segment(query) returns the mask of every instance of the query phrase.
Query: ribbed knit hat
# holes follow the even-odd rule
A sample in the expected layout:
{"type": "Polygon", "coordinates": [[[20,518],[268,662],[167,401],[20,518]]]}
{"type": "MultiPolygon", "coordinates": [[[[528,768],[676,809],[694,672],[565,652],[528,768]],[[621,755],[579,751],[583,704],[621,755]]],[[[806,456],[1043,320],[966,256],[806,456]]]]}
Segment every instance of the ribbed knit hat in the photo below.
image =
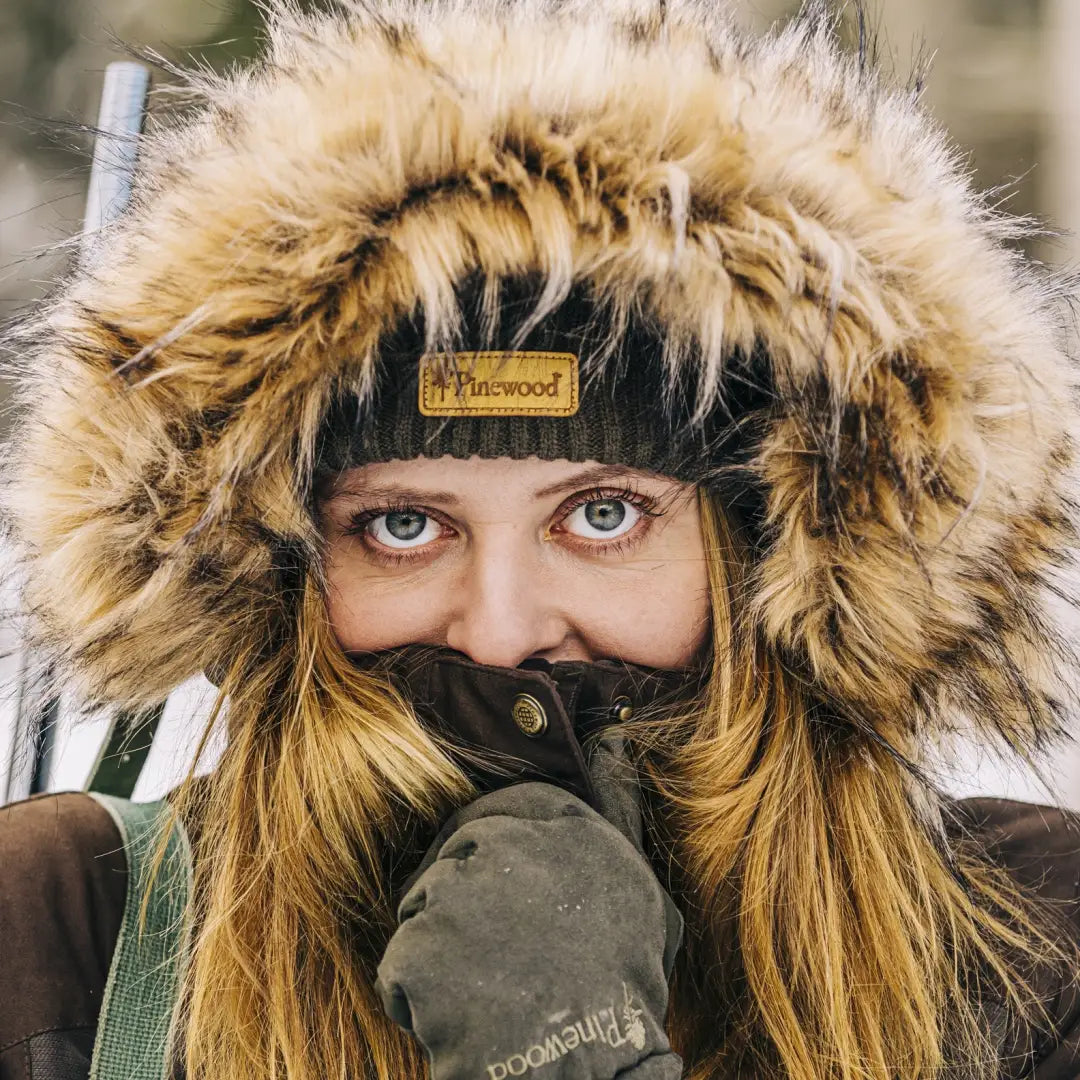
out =
{"type": "Polygon", "coordinates": [[[541,458],[618,464],[697,482],[722,462],[733,433],[725,409],[713,407],[704,422],[691,423],[697,401],[697,366],[690,365],[683,379],[674,383],[662,364],[663,332],[642,315],[632,319],[624,335],[612,334],[610,310],[586,287],[577,286],[565,301],[530,327],[531,316],[542,295],[543,282],[532,276],[495,282],[473,273],[454,290],[462,318],[456,346],[434,353],[426,349],[423,317],[404,319],[382,342],[373,393],[343,395],[328,409],[319,442],[317,471],[322,478],[356,465],[421,456],[541,458]],[[493,324],[484,322],[483,292],[494,285],[493,324]],[[538,380],[520,380],[522,370],[541,375],[538,380]],[[478,363],[492,378],[477,377],[478,363]]]}

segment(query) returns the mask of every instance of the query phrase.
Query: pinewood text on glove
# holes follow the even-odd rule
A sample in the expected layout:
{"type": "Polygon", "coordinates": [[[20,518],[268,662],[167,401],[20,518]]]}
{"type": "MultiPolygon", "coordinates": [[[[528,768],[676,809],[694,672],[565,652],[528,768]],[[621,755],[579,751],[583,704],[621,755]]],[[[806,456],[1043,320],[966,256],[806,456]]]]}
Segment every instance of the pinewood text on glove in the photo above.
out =
{"type": "MultiPolygon", "coordinates": [[[[646,1038],[645,1028],[639,1018],[642,1010],[633,1008],[633,996],[623,982],[622,1027],[621,1031],[614,1003],[571,1024],[563,1026],[560,1032],[552,1032],[523,1052],[513,1054],[503,1061],[489,1063],[486,1067],[489,1080],[504,1080],[509,1076],[520,1076],[528,1071],[551,1063],[580,1047],[597,1039],[612,1047],[628,1044],[638,1051],[644,1049],[646,1038]]],[[[554,1014],[561,1020],[565,1014],[554,1014]]]]}

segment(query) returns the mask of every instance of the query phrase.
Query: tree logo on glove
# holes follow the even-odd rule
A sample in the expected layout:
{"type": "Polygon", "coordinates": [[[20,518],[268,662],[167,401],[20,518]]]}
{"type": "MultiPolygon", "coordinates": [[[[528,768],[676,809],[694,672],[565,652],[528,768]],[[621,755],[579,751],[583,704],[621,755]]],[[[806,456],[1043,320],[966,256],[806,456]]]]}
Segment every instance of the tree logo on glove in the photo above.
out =
{"type": "Polygon", "coordinates": [[[645,1028],[640,1018],[643,1009],[632,1009],[633,997],[623,982],[624,997],[623,1018],[626,1026],[625,1033],[626,1038],[637,1051],[644,1048],[646,1040],[645,1028]]]}

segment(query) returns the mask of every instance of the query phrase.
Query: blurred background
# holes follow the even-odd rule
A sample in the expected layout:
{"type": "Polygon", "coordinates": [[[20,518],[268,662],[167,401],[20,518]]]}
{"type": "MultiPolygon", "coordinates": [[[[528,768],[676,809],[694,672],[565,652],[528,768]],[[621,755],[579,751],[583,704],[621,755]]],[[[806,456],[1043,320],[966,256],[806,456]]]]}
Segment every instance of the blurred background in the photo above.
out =
{"type": "MultiPolygon", "coordinates": [[[[109,61],[128,58],[120,42],[153,49],[170,60],[223,68],[248,58],[257,48],[261,22],[258,6],[247,0],[0,0],[0,320],[43,297],[65,269],[65,259],[46,250],[79,230],[86,194],[92,140],[83,127],[96,119],[104,67],[109,61]]],[[[1080,48],[1080,0],[867,0],[883,61],[904,76],[919,59],[931,60],[924,101],[967,152],[976,185],[997,190],[1000,201],[1015,214],[1034,215],[1054,233],[1028,243],[1028,255],[1049,263],[1074,266],[1080,259],[1080,48]]],[[[82,788],[100,756],[107,732],[100,724],[72,725],[59,710],[48,754],[35,769],[18,732],[18,657],[0,661],[0,683],[13,687],[0,704],[0,803],[34,789],[82,788]]],[[[969,748],[960,747],[945,766],[957,794],[986,793],[1080,807],[1080,750],[1061,751],[1048,765],[1053,791],[969,748]]],[[[190,757],[190,738],[209,699],[210,684],[191,684],[169,699],[135,797],[156,798],[181,778],[190,757]]],[[[728,7],[746,24],[759,29],[790,15],[798,4],[782,0],[729,0],[728,7]]],[[[848,30],[853,32],[853,11],[837,0],[848,30]]],[[[4,387],[0,382],[0,435],[6,420],[4,387]]],[[[155,71],[155,87],[169,82],[155,71]]]]}

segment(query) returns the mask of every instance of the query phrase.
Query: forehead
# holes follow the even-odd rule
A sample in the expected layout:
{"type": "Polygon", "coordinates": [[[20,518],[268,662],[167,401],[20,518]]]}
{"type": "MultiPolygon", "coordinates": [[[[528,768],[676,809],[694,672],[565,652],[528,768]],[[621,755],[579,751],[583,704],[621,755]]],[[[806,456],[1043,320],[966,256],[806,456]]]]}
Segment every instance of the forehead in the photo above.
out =
{"type": "Polygon", "coordinates": [[[513,501],[526,502],[553,497],[586,487],[638,483],[668,487],[688,486],[656,473],[593,461],[579,462],[541,460],[535,457],[519,459],[505,457],[461,459],[446,456],[438,458],[418,458],[365,465],[348,470],[337,477],[327,490],[325,502],[327,506],[342,501],[353,501],[406,496],[450,506],[480,505],[513,501]]]}

